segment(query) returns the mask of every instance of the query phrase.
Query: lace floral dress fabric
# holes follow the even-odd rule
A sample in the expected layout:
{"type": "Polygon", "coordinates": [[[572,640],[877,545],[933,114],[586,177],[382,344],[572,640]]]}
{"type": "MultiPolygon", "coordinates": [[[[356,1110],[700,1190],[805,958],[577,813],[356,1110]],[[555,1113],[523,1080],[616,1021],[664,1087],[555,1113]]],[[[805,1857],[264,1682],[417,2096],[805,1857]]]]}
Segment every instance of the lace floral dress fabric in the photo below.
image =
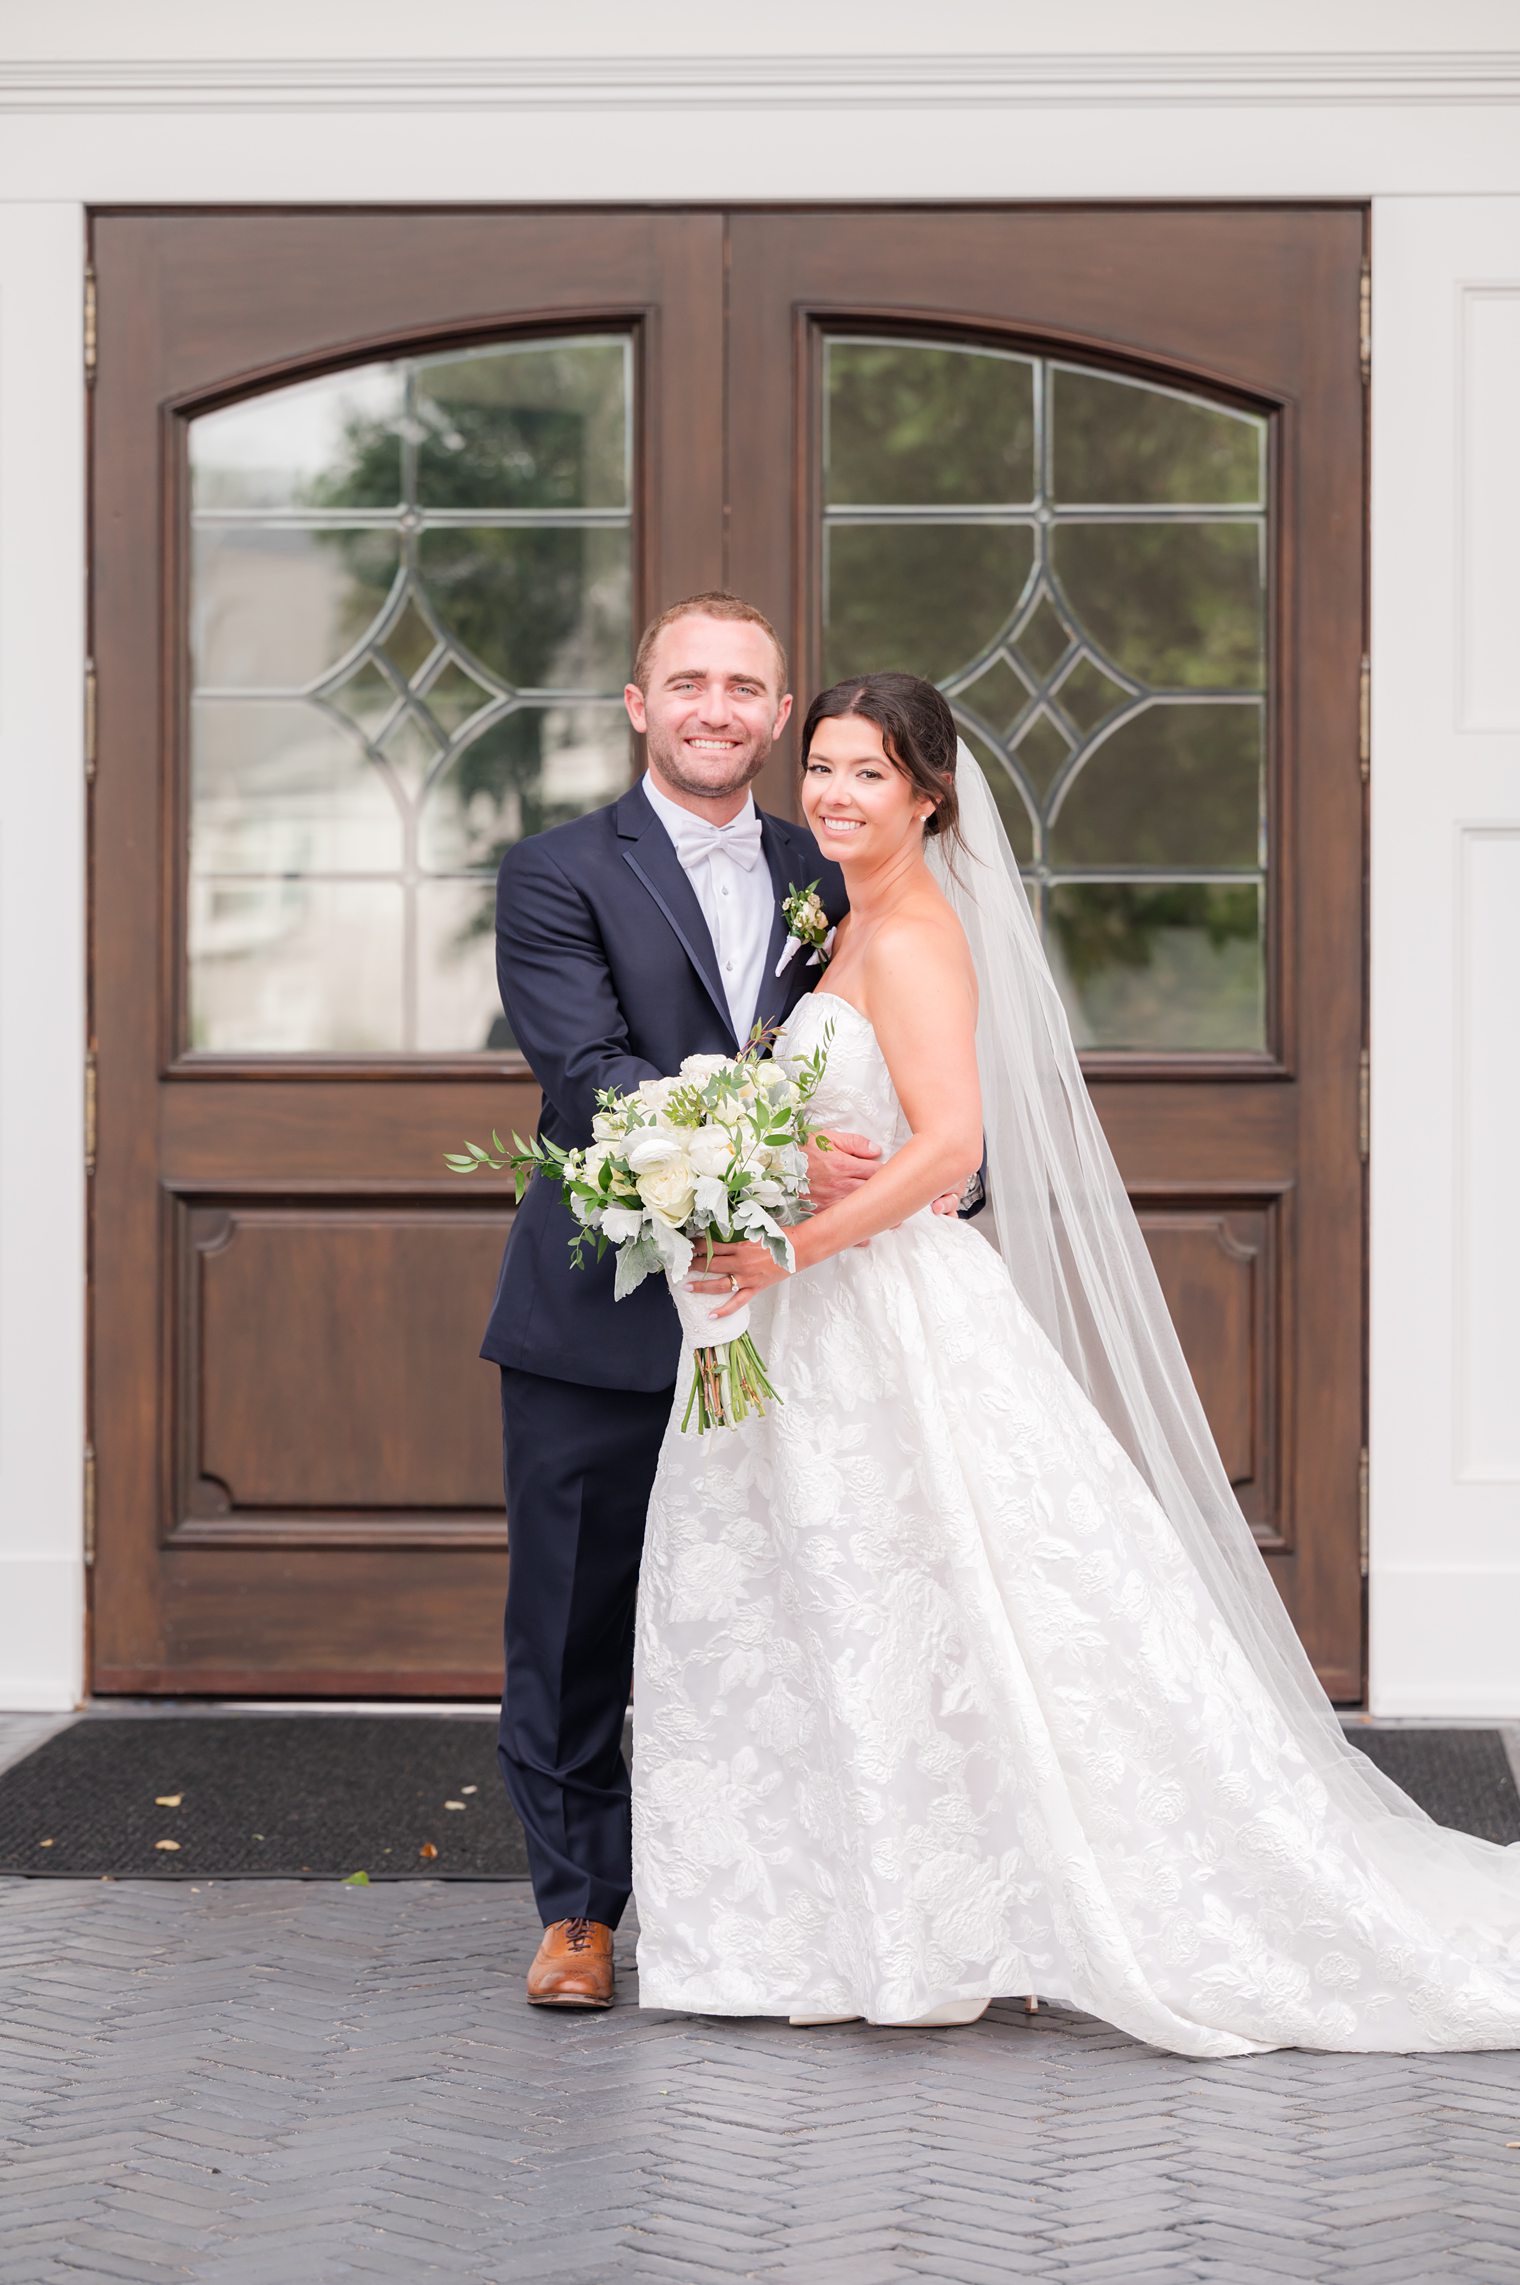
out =
{"type": "MultiPolygon", "coordinates": [[[[1397,1817],[1345,1819],[1279,1716],[1149,1489],[1020,1300],[999,1257],[974,1226],[929,1212],[760,1296],[752,1327],[783,1400],[765,1420],[698,1438],[669,1428],[650,1511],[639,1593],[635,1686],[634,1863],[642,2005],[717,2014],[847,2013],[899,2022],[952,1999],[1037,1992],[1177,2053],[1217,2058],[1281,2047],[1399,2052],[1520,2046],[1520,1852],[1445,1834],[1434,1874],[1428,1841],[1397,1817]]],[[[820,990],[798,1006],[781,1052],[829,1051],[817,1116],[896,1149],[909,1132],[870,1024],[852,1005],[820,990]]]]}

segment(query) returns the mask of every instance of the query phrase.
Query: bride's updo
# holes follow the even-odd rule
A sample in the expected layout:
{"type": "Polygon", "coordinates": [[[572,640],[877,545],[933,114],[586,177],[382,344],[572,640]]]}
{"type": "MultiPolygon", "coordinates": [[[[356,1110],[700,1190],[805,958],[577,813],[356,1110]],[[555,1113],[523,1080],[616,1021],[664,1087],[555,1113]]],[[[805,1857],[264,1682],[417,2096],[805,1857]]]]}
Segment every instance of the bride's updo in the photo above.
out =
{"type": "Polygon", "coordinates": [[[940,835],[957,842],[959,817],[955,778],[957,733],[951,710],[937,686],[909,673],[889,671],[844,680],[817,695],[807,711],[800,742],[800,767],[805,771],[816,728],[826,719],[859,717],[879,728],[886,753],[900,767],[914,788],[934,801],[934,811],[924,824],[925,836],[940,835]]]}

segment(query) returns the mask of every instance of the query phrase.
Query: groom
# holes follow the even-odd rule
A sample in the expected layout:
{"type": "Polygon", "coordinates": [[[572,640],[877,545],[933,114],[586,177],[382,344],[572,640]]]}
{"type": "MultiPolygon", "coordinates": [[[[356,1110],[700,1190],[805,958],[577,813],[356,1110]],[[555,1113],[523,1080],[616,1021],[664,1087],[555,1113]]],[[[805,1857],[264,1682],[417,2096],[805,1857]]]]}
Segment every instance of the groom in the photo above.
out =
{"type": "MultiPolygon", "coordinates": [[[[498,978],[509,1024],[543,1091],[542,1135],[565,1146],[589,1143],[596,1091],[673,1073],[689,1053],[736,1053],[756,1021],[779,1022],[817,978],[804,952],[781,962],[789,940],[780,906],[789,889],[816,881],[831,924],[846,910],[842,878],[803,826],[758,812],[749,790],[791,713],[785,653],[761,612],[724,592],[678,602],[645,631],[624,697],[634,729],[646,739],[647,776],[612,805],[514,845],[501,862],[497,907],[498,978]]],[[[629,1782],[621,1745],[632,1674],[635,1598],[645,1519],[680,1355],[677,1318],[659,1278],[614,1304],[612,1255],[575,1270],[568,1249],[574,1225],[555,1188],[535,1181],[516,1214],[481,1354],[500,1365],[505,1479],[511,1541],[499,1755],[508,1793],[523,1824],[544,1937],[527,1979],[532,2003],[603,2008],[613,2000],[613,1934],[631,1892],[629,1782]]],[[[861,1136],[833,1135],[829,1152],[809,1151],[811,1195],[825,1206],[872,1173],[879,1152],[861,1136]]]]}

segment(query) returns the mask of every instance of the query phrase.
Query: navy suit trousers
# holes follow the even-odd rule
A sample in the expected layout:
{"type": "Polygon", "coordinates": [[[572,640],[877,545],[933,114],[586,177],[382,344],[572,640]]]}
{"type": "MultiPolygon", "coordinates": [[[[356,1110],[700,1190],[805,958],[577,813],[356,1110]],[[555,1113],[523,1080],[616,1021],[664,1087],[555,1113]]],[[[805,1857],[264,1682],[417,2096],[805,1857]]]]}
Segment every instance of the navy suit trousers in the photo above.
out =
{"type": "Polygon", "coordinates": [[[581,1915],[616,1927],[631,1892],[630,1780],[621,1745],[632,1680],[636,1594],[646,1515],[673,1394],[583,1386],[505,1366],[501,1370],[504,1471],[510,1535],[510,1567],[505,1619],[505,1685],[497,1749],[507,1790],[524,1827],[536,1900],[544,1923],[581,1915]]]}

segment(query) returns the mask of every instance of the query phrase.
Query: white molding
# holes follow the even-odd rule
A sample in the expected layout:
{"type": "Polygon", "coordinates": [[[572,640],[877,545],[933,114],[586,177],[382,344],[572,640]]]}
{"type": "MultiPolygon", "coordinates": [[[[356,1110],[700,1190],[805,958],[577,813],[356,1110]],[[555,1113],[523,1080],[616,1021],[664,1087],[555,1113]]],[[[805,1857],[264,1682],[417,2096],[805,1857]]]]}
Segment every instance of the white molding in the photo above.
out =
{"type": "MultiPolygon", "coordinates": [[[[1369,1701],[1374,1715],[1520,1714],[1520,1491],[1507,1435],[1489,1433],[1520,1370],[1520,1337],[1503,1273],[1520,1248],[1520,1204],[1495,1155],[1512,1058],[1502,975],[1493,974],[1495,924],[1509,913],[1504,882],[1473,879],[1473,852],[1520,839],[1520,735],[1467,726],[1462,699],[1476,591],[1461,579],[1466,491],[1485,476],[1468,465],[1467,291],[1520,291],[1520,196],[1375,200],[1373,210],[1371,553],[1371,971],[1369,1701]]],[[[1495,590],[1480,598],[1484,626],[1513,621],[1520,586],[1512,556],[1488,547],[1475,571],[1495,590]]],[[[1501,364],[1484,382],[1495,402],[1513,399],[1516,350],[1507,336],[1488,345],[1501,364]]]]}
{"type": "Polygon", "coordinates": [[[1520,106],[1520,49],[1451,52],[1149,53],[1144,52],[841,54],[472,56],[12,59],[0,63],[0,112],[321,111],[492,111],[627,108],[813,109],[1087,107],[1110,108],[1520,106]]]}
{"type": "Polygon", "coordinates": [[[85,218],[76,204],[0,206],[0,1097],[0,1706],[55,1709],[75,1703],[82,1689],[84,1597],[83,1543],[85,1190],[83,1117],[85,902],[82,710],[84,623],[82,277],[85,218]]]}

